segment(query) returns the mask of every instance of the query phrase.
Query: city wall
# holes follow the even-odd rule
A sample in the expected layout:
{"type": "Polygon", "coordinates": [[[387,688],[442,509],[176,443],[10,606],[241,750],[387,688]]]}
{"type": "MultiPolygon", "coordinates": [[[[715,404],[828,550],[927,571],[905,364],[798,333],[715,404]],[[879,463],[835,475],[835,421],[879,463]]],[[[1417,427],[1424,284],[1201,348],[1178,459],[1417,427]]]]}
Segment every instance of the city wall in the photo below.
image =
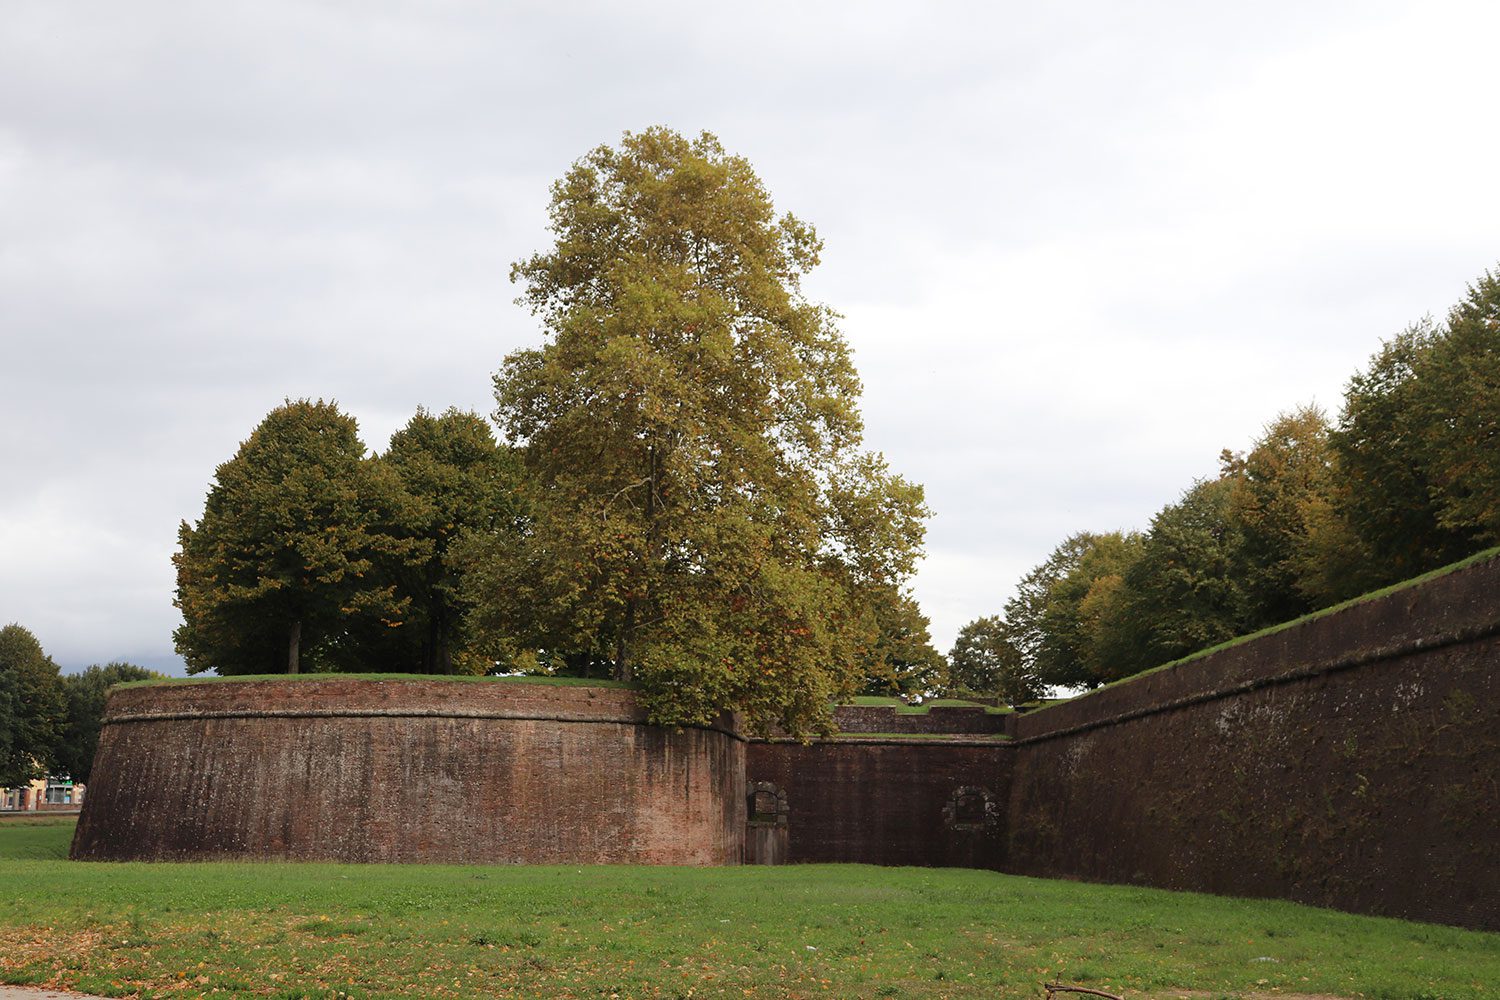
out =
{"type": "Polygon", "coordinates": [[[109,700],[89,792],[71,855],[85,860],[289,859],[369,862],[723,864],[741,861],[745,825],[744,742],[730,717],[714,727],[672,731],[648,725],[631,692],[618,688],[459,681],[318,679],[157,685],[117,689],[109,700]]]}
{"type": "Polygon", "coordinates": [[[1036,712],[1002,716],[971,709],[975,731],[966,737],[936,708],[927,717],[879,707],[840,708],[837,718],[850,735],[830,743],[753,742],[747,752],[748,787],[779,798],[781,842],[767,860],[856,862],[992,868],[1006,872],[1293,900],[1354,911],[1500,930],[1500,559],[1493,558],[1036,712]],[[974,825],[976,801],[993,812],[974,825]],[[1009,740],[988,735],[1000,720],[1009,740]],[[853,730],[910,736],[859,737],[853,730]]]}
{"type": "Polygon", "coordinates": [[[1141,884],[1240,896],[1278,897],[1359,912],[1500,930],[1500,581],[1500,559],[1489,560],[1016,719],[1009,751],[1014,758],[1004,869],[1015,873],[1141,884]]]}
{"type": "MultiPolygon", "coordinates": [[[[1006,845],[1004,813],[1009,800],[1011,756],[994,739],[948,736],[932,740],[913,737],[852,738],[803,744],[788,740],[752,743],[747,749],[747,783],[751,789],[769,784],[784,797],[785,854],[764,859],[752,854],[749,861],[833,862],[998,869],[1002,867],[1006,845]]],[[[751,802],[751,823],[756,823],[756,808],[751,802]]]]}
{"type": "Polygon", "coordinates": [[[714,727],[673,731],[648,726],[631,693],[623,689],[496,682],[321,679],[141,686],[113,693],[72,856],[89,859],[266,858],[397,861],[719,864],[813,862],[948,866],[1293,900],[1361,912],[1500,930],[1500,558],[1492,558],[1039,711],[1014,715],[953,706],[918,714],[878,705],[840,708],[841,737],[804,744],[785,739],[743,741],[730,717],[714,727]]]}

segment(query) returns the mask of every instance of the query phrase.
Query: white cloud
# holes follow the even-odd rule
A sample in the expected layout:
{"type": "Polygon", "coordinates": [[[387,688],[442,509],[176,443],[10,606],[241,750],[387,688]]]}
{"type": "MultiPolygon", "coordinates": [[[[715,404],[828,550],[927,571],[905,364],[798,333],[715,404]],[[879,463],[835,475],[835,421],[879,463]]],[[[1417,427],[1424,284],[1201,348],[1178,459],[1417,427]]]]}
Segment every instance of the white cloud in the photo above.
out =
{"type": "Polygon", "coordinates": [[[1311,399],[1335,409],[1344,381],[1385,337],[1427,312],[1442,312],[1500,253],[1491,49],[1500,9],[1481,3],[1265,3],[1253,10],[1186,3],[1043,5],[575,5],[227,3],[198,8],[94,3],[18,5],[0,41],[0,616],[29,625],[70,668],[125,654],[159,662],[171,654],[171,554],[178,519],[197,516],[210,475],[268,409],[287,396],[337,397],[376,447],[419,406],[489,408],[489,375],[506,352],[539,337],[506,280],[509,262],[544,244],[546,185],[589,147],[650,123],[713,131],[754,162],[780,205],[818,224],[829,246],[809,289],[841,311],[866,382],[869,441],[926,488],[937,515],[917,588],[943,647],[963,620],[999,609],[1016,578],[1073,529],[1137,526],[1279,411],[1311,399]]]}

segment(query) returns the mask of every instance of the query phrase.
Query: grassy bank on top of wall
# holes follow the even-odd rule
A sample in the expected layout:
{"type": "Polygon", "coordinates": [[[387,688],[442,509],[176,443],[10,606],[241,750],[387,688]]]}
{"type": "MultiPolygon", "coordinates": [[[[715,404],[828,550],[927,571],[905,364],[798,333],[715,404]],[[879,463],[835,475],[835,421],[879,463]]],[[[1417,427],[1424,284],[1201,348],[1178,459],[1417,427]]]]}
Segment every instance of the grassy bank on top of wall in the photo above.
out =
{"type": "Polygon", "coordinates": [[[889,707],[895,709],[898,714],[925,715],[934,707],[958,707],[983,708],[987,714],[1008,714],[1014,710],[1009,706],[995,706],[969,700],[953,698],[941,698],[933,699],[916,704],[911,704],[893,696],[855,696],[847,701],[840,703],[841,707],[889,707]]]}
{"type": "Polygon", "coordinates": [[[1234,648],[1340,612],[1347,609],[1412,588],[1469,567],[1492,560],[1500,560],[1500,547],[1494,547],[1412,578],[1398,582],[1314,612],[1234,638],[1185,656],[1110,682],[1070,698],[1059,699],[1046,702],[1033,711],[1042,711],[1057,705],[1067,704],[1106,690],[1131,683],[1149,675],[1191,664],[1228,649],[1234,648]]]}
{"type": "Polygon", "coordinates": [[[1060,980],[1139,997],[1361,997],[1385,1000],[1478,1000],[1500,977],[1500,935],[1352,915],[1291,904],[1007,876],[992,872],[831,865],[702,869],[669,868],[284,864],[112,864],[63,861],[72,824],[0,829],[0,981],[64,986],[115,997],[250,997],[373,1000],[380,998],[861,998],[1040,999],[1042,982],[1060,980]]]}
{"type": "Polygon", "coordinates": [[[114,686],[122,689],[155,686],[266,681],[326,681],[351,680],[405,682],[423,682],[432,681],[466,683],[523,683],[560,686],[578,686],[612,688],[631,688],[630,684],[615,680],[538,675],[518,675],[496,676],[405,673],[328,673],[233,675],[229,676],[200,675],[178,678],[152,679],[122,683],[114,686]]]}

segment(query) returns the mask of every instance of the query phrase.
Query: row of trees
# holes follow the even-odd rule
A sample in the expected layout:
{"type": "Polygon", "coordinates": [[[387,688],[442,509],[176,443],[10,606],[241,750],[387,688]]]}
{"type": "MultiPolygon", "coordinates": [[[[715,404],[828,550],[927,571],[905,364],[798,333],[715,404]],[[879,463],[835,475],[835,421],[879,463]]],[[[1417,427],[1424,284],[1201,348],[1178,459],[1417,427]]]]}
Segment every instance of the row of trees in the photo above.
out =
{"type": "Polygon", "coordinates": [[[62,676],[56,663],[47,655],[33,633],[14,622],[0,629],[0,787],[15,787],[52,773],[67,773],[77,782],[87,783],[97,745],[105,699],[111,685],[162,676],[134,664],[118,663],[91,666],[79,674],[62,676]]]}
{"type": "Polygon", "coordinates": [[[924,494],[862,445],[858,379],[834,312],[803,297],[800,280],[817,264],[822,245],[812,227],[791,215],[778,216],[751,166],[706,134],[694,139],[653,128],[586,155],[552,188],[552,248],[517,264],[511,274],[548,333],[544,346],[511,354],[494,378],[501,445],[473,413],[418,414],[381,455],[367,455],[353,422],[330,403],[296,401],[274,410],[216,475],[201,520],[181,527],[177,602],[185,620],[175,637],[191,671],[376,670],[602,673],[635,683],[654,722],[705,722],[726,707],[743,711],[754,728],[826,729],[831,702],[859,691],[919,691],[942,684],[943,662],[906,587],[924,536],[924,494]]]}
{"type": "Polygon", "coordinates": [[[1217,476],[1199,481],[1155,516],[1146,532],[1075,533],[1024,578],[1001,614],[976,620],[964,627],[949,658],[956,684],[1023,702],[1053,687],[1090,688],[1433,569],[1500,543],[1500,273],[1485,273],[1441,324],[1425,321],[1392,338],[1350,382],[1336,424],[1312,406],[1278,416],[1245,454],[1223,452],[1217,476]]]}
{"type": "Polygon", "coordinates": [[[453,540],[466,532],[501,533],[513,530],[515,465],[511,451],[499,445],[483,418],[454,410],[436,416],[420,410],[380,454],[368,454],[354,420],[331,402],[298,400],[272,410],[230,460],[219,466],[199,523],[179,527],[177,603],[185,619],[174,638],[191,674],[211,669],[223,674],[344,670],[482,673],[495,662],[480,655],[465,628],[466,606],[449,553],[453,540]]]}

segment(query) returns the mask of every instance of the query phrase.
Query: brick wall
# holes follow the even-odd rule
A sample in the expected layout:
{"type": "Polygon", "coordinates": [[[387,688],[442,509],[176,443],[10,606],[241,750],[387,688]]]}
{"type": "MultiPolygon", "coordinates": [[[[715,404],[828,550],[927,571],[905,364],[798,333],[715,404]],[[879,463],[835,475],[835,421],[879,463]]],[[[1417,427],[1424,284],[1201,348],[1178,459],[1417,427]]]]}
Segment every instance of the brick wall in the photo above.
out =
{"type": "Polygon", "coordinates": [[[1005,849],[1004,811],[1009,795],[1011,756],[1000,752],[994,740],[968,740],[958,737],[946,740],[844,740],[803,745],[790,741],[754,742],[746,748],[747,781],[770,783],[786,794],[787,858],[790,862],[852,862],[872,864],[1001,868],[1005,849]]]}
{"type": "Polygon", "coordinates": [[[1491,560],[1016,720],[1006,870],[1019,873],[1133,883],[1233,895],[1278,897],[1353,911],[1500,929],[1500,588],[1500,560],[1491,560]]]}
{"type": "Polygon", "coordinates": [[[93,860],[230,858],[481,863],[588,863],[723,864],[741,860],[744,834],[744,745],[729,718],[715,728],[672,731],[646,725],[631,693],[620,689],[495,682],[318,679],[143,686],[118,690],[109,698],[90,790],[74,841],[72,857],[93,860]]]}
{"type": "Polygon", "coordinates": [[[896,706],[872,706],[852,705],[838,707],[835,711],[835,719],[841,731],[848,733],[913,734],[953,734],[968,735],[999,734],[1005,732],[1009,713],[988,712],[983,706],[934,706],[923,712],[900,711],[896,706]]]}
{"type": "Polygon", "coordinates": [[[338,680],[212,683],[125,689],[113,694],[73,855],[82,858],[283,857],[383,861],[546,861],[717,864],[743,858],[748,786],[785,797],[785,824],[772,820],[757,852],[768,860],[972,867],[1239,895],[1279,897],[1364,912],[1500,930],[1500,559],[1493,559],[1025,716],[938,707],[924,716],[865,706],[838,710],[847,737],[804,745],[782,739],[744,744],[731,724],[675,732],[649,727],[627,690],[525,684],[338,680]]]}

